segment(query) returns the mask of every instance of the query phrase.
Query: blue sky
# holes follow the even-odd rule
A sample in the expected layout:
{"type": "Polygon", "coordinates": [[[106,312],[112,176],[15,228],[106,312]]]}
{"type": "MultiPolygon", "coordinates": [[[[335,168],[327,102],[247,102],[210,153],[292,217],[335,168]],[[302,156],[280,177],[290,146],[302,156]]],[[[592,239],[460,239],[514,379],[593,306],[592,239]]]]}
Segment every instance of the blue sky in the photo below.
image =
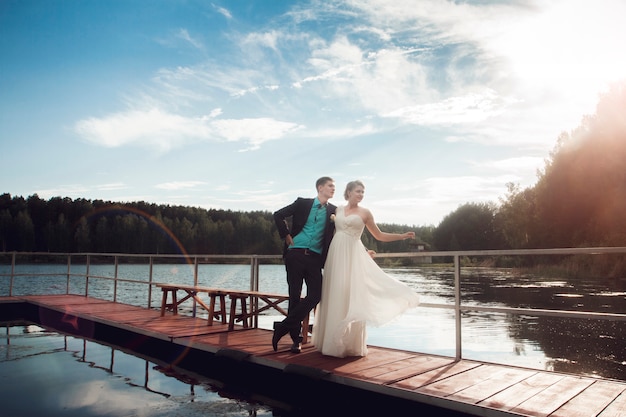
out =
{"type": "Polygon", "coordinates": [[[0,193],[26,197],[36,193],[45,200],[55,196],[122,202],[132,201],[246,211],[275,210],[302,196],[315,196],[314,180],[323,175],[333,176],[338,187],[333,203],[343,204],[343,189],[348,181],[359,178],[367,185],[364,206],[370,208],[379,224],[436,225],[462,203],[494,201],[506,194],[506,183],[533,186],[560,133],[578,127],[584,115],[593,114],[599,96],[611,83],[626,79],[626,57],[624,51],[626,3],[620,0],[478,1],[454,2],[438,0],[281,1],[121,0],[0,0],[0,193]]]}

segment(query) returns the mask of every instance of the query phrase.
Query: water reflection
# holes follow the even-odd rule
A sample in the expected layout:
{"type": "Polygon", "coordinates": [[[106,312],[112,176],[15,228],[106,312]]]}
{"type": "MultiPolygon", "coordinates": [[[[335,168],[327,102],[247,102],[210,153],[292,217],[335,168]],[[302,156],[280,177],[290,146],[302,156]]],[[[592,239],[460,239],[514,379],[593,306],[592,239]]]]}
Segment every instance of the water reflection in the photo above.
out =
{"type": "Polygon", "coordinates": [[[228,396],[204,377],[178,371],[95,342],[47,331],[39,326],[29,325],[6,325],[0,348],[0,400],[4,415],[17,416],[46,415],[80,416],[85,417],[106,415],[135,416],[257,416],[273,416],[271,408],[262,404],[228,396]]]}
{"type": "MultiPolygon", "coordinates": [[[[622,338],[626,331],[626,322],[589,319],[579,319],[469,311],[462,314],[462,332],[463,358],[475,359],[585,375],[626,380],[626,341],[622,338]]],[[[516,273],[510,269],[478,268],[463,268],[461,282],[462,304],[467,305],[626,314],[625,280],[577,279],[571,282],[561,279],[551,279],[531,274],[516,273]]],[[[406,334],[415,334],[420,340],[412,344],[412,348],[419,351],[454,355],[454,314],[449,311],[426,312],[425,309],[418,309],[395,323],[396,328],[405,327],[406,334]],[[449,349],[438,349],[444,339],[449,349]]],[[[454,304],[454,271],[441,268],[409,268],[388,271],[415,288],[426,302],[448,304],[454,304]]],[[[384,330],[375,329],[372,344],[385,343],[384,330]]]]}

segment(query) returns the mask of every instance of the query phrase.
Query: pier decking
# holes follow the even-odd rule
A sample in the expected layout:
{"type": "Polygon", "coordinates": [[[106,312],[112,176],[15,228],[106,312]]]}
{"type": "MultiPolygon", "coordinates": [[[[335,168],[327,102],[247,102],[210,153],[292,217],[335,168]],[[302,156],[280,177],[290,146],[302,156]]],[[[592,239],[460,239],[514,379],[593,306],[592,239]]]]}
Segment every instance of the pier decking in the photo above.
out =
{"type": "MultiPolygon", "coordinates": [[[[160,341],[162,347],[177,347],[171,351],[184,353],[171,359],[173,365],[181,363],[185,354],[187,365],[197,360],[198,368],[220,360],[229,365],[221,371],[232,382],[246,383],[248,370],[267,379],[254,384],[271,384],[280,379],[308,380],[305,389],[350,390],[370,397],[393,399],[407,404],[435,408],[459,415],[494,416],[607,417],[626,416],[626,382],[600,379],[481,362],[370,346],[368,356],[363,358],[336,358],[320,355],[311,344],[305,345],[301,354],[290,354],[287,338],[280,342],[278,352],[272,351],[270,330],[236,327],[230,332],[227,324],[216,322],[209,326],[206,319],[170,314],[161,315],[159,310],[150,309],[77,295],[40,295],[0,298],[0,303],[23,304],[37,311],[39,323],[61,329],[73,329],[81,335],[89,332],[89,327],[104,326],[136,336],[135,345],[147,339],[160,341]]],[[[301,394],[306,401],[324,401],[310,392],[301,394]]]]}

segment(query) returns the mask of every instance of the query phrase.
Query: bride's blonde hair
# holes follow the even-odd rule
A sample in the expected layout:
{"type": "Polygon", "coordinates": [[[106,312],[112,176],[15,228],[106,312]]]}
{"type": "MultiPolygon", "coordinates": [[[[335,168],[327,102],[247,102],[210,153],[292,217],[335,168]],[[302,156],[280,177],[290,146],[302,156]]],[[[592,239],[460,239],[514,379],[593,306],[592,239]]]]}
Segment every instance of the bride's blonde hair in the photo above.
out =
{"type": "Polygon", "coordinates": [[[358,180],[354,180],[347,183],[346,188],[344,192],[344,199],[347,200],[349,199],[349,192],[353,190],[358,186],[365,188],[365,187],[362,181],[358,180]]]}

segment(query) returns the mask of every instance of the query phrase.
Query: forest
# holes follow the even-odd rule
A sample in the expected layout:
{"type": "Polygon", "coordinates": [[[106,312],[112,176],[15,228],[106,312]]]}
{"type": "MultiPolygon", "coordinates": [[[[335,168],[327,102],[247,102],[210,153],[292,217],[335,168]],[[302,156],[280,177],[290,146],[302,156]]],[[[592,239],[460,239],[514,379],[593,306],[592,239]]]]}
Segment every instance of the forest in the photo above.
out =
{"type": "MultiPolygon", "coordinates": [[[[615,246],[626,246],[626,168],[626,83],[614,85],[599,97],[595,114],[584,116],[579,126],[570,132],[563,132],[557,139],[553,150],[546,159],[545,166],[537,175],[537,184],[524,189],[513,183],[505,184],[507,194],[500,201],[487,203],[468,202],[447,215],[437,226],[415,226],[380,224],[382,230],[390,232],[412,230],[416,232],[418,242],[425,244],[427,249],[439,251],[464,250],[615,246]]],[[[270,211],[241,212],[135,202],[121,203],[60,197],[43,200],[36,194],[25,197],[0,194],[0,251],[122,253],[162,254],[175,253],[202,254],[281,254],[282,243],[278,235],[270,211]]],[[[367,232],[363,237],[365,245],[379,252],[407,252],[415,249],[415,243],[407,241],[378,244],[367,232]]]]}

